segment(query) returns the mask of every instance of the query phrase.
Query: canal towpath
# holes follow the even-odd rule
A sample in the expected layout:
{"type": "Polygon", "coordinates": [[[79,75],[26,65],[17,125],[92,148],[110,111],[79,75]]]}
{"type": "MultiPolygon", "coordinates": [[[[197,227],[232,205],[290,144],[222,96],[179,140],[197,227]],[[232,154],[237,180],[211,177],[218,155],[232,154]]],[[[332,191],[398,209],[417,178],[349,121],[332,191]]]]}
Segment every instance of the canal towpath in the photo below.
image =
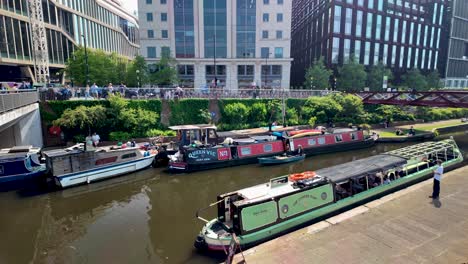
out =
{"type": "MultiPolygon", "coordinates": [[[[468,165],[444,174],[441,185],[441,195],[439,200],[433,200],[427,197],[432,193],[432,179],[420,183],[368,203],[351,210],[262,244],[243,252],[247,263],[385,263],[468,263],[468,195],[468,165]]],[[[237,254],[233,263],[241,263],[242,258],[241,254],[237,254]]]]}

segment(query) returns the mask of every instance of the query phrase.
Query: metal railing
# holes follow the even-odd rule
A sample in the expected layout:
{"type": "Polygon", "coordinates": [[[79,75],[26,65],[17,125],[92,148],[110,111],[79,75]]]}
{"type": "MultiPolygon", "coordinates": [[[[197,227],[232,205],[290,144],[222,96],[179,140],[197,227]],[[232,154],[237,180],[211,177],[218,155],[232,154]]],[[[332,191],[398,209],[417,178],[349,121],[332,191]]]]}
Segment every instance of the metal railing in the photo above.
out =
{"type": "MultiPolygon", "coordinates": [[[[303,98],[307,98],[313,96],[325,96],[334,92],[330,90],[299,90],[277,89],[245,89],[199,88],[198,89],[192,88],[125,88],[121,89],[114,86],[112,93],[119,93],[124,97],[130,99],[165,99],[169,100],[173,99],[192,98],[219,99],[246,99],[250,98],[259,99],[303,98]]],[[[108,88],[90,89],[88,94],[85,88],[79,87],[75,87],[68,90],[55,88],[40,92],[40,100],[58,100],[81,99],[101,99],[106,98],[110,93],[108,88]]]]}
{"type": "Polygon", "coordinates": [[[0,91],[0,114],[3,114],[5,112],[35,103],[39,101],[38,92],[35,90],[19,90],[14,92],[10,91],[0,91]]]}

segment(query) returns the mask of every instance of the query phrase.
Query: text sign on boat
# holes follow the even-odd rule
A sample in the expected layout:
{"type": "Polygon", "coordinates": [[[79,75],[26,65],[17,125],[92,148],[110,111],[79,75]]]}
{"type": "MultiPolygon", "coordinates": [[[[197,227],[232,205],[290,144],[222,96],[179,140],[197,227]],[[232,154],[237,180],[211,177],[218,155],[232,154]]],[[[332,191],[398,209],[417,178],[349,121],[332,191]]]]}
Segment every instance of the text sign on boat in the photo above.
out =
{"type": "Polygon", "coordinates": [[[218,160],[218,153],[213,149],[197,149],[188,153],[187,160],[187,161],[192,162],[210,161],[214,161],[218,160]]]}
{"type": "Polygon", "coordinates": [[[217,150],[218,160],[228,160],[230,157],[230,152],[229,148],[220,148],[217,150]]]}

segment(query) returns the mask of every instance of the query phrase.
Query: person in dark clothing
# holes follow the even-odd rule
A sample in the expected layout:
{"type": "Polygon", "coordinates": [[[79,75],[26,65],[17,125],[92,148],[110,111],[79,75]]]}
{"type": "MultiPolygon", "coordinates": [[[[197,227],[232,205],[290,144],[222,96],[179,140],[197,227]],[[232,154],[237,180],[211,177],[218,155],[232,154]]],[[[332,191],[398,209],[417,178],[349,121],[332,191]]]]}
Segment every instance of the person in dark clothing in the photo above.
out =
{"type": "Polygon", "coordinates": [[[428,198],[437,199],[439,198],[440,190],[440,183],[442,175],[443,175],[444,169],[442,165],[442,161],[441,160],[437,160],[437,167],[434,171],[433,192],[431,196],[428,198]]]}
{"type": "Polygon", "coordinates": [[[298,145],[298,149],[296,151],[296,155],[304,155],[304,153],[302,145],[298,145]]]}
{"type": "Polygon", "coordinates": [[[413,127],[414,126],[411,126],[408,133],[409,136],[414,136],[416,133],[413,127]]]}

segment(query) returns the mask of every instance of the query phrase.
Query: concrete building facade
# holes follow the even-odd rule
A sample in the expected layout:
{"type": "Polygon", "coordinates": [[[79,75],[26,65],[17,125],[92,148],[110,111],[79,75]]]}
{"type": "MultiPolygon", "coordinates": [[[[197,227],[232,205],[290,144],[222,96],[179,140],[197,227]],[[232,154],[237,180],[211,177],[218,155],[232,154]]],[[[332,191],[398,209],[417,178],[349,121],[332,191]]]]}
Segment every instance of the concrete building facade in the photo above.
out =
{"type": "Polygon", "coordinates": [[[289,88],[291,58],[290,57],[291,8],[292,2],[288,0],[139,0],[141,53],[150,65],[155,63],[165,54],[169,54],[176,59],[180,82],[181,86],[198,88],[209,86],[214,87],[216,78],[216,87],[231,89],[245,88],[253,85],[276,89],[289,88]]]}
{"type": "Polygon", "coordinates": [[[425,72],[437,70],[443,72],[445,68],[440,68],[442,58],[441,35],[444,28],[443,19],[448,4],[447,0],[431,0],[427,1],[407,0],[343,0],[329,1],[307,0],[294,0],[292,10],[293,15],[292,24],[292,56],[294,60],[292,64],[292,75],[293,85],[303,85],[306,70],[316,60],[323,57],[327,66],[335,69],[347,61],[352,55],[362,64],[370,66],[381,62],[392,69],[397,77],[408,70],[415,68],[425,72]]]}
{"type": "MultiPolygon", "coordinates": [[[[122,8],[120,1],[116,0],[43,0],[42,4],[48,47],[48,52],[50,67],[50,79],[54,80],[59,70],[64,68],[67,61],[76,47],[86,44],[88,48],[100,49],[110,52],[114,52],[132,59],[139,51],[139,43],[138,22],[135,17],[122,8]]],[[[33,76],[34,63],[33,48],[29,22],[27,0],[1,0],[0,5],[0,81],[16,81],[25,80],[33,76]]]]}

